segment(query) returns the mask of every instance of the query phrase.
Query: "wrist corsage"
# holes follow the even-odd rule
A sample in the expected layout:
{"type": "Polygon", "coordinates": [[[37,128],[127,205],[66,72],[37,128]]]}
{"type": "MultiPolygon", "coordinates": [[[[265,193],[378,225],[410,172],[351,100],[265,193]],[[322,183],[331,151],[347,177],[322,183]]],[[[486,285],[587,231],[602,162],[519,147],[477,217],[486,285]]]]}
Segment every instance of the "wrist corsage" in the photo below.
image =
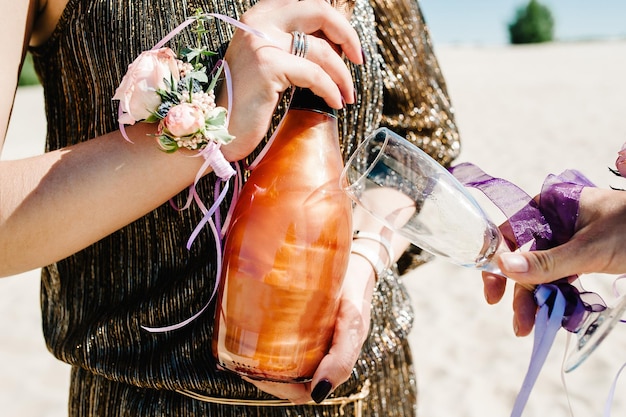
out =
{"type": "MultiPolygon", "coordinates": [[[[223,159],[219,147],[232,141],[234,137],[228,131],[228,112],[226,108],[216,105],[214,89],[226,62],[221,61],[210,74],[207,69],[207,61],[216,54],[202,45],[201,38],[205,32],[204,23],[206,16],[199,13],[190,21],[195,23],[191,30],[196,34],[197,44],[194,48],[186,47],[181,49],[178,54],[168,47],[162,47],[163,41],[151,50],[142,52],[129,66],[127,71],[113,97],[114,100],[119,100],[119,118],[120,128],[127,139],[123,125],[132,125],[138,122],[159,123],[155,136],[161,149],[167,152],[174,152],[182,148],[197,151],[208,160],[217,175],[223,179],[230,178],[236,171],[223,159]]],[[[169,36],[175,35],[184,28],[180,27],[169,36]]]]}

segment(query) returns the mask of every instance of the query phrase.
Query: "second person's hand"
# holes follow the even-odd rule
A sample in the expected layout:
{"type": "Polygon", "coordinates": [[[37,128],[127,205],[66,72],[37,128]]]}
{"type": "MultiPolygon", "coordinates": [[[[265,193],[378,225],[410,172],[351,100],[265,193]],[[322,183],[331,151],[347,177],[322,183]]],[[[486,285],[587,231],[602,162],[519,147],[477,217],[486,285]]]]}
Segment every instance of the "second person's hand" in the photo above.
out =
{"type": "MultiPolygon", "coordinates": [[[[535,285],[552,282],[562,278],[590,273],[622,274],[626,271],[626,192],[590,187],[585,187],[581,193],[579,211],[575,228],[576,232],[568,242],[548,250],[504,253],[498,255],[497,262],[503,273],[517,282],[513,297],[514,328],[517,335],[522,336],[529,334],[533,327],[536,307],[532,293],[519,285],[535,285]]],[[[487,302],[493,303],[500,302],[507,279],[483,272],[487,302]]]]}

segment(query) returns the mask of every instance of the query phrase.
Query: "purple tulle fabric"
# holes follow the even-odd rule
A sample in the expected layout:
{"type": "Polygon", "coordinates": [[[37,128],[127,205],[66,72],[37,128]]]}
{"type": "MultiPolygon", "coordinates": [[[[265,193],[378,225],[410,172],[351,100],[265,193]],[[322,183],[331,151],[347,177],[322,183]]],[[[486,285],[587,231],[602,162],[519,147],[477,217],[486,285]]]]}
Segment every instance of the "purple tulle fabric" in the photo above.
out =
{"type": "MultiPolygon", "coordinates": [[[[518,248],[529,244],[529,250],[545,250],[567,242],[574,234],[578,213],[580,194],[584,187],[591,187],[595,185],[578,171],[568,170],[558,175],[549,175],[544,182],[540,195],[534,199],[517,186],[503,179],[490,176],[471,163],[464,163],[450,168],[450,172],[465,186],[476,188],[485,194],[502,212],[507,218],[518,248]]],[[[588,312],[602,311],[606,306],[600,295],[582,290],[578,283],[570,284],[577,277],[564,277],[560,280],[552,283],[547,287],[554,291],[561,291],[565,299],[566,305],[562,326],[569,331],[575,332],[584,320],[588,312]]],[[[555,297],[548,297],[544,302],[553,303],[555,297]]]]}
{"type": "MultiPolygon", "coordinates": [[[[465,163],[450,168],[451,173],[464,185],[478,189],[486,195],[506,216],[518,249],[528,245],[529,250],[545,250],[567,242],[574,235],[578,214],[580,194],[584,187],[594,187],[592,183],[578,171],[568,170],[559,175],[548,175],[537,199],[532,198],[517,186],[503,179],[491,177],[473,164],[465,163]]],[[[563,278],[555,282],[537,286],[534,296],[538,309],[535,319],[535,331],[533,351],[527,373],[511,413],[511,417],[521,416],[536,380],[544,364],[557,332],[561,327],[571,332],[577,332],[589,313],[605,310],[606,305],[600,296],[594,293],[583,291],[575,281],[576,276],[563,278]]]]}

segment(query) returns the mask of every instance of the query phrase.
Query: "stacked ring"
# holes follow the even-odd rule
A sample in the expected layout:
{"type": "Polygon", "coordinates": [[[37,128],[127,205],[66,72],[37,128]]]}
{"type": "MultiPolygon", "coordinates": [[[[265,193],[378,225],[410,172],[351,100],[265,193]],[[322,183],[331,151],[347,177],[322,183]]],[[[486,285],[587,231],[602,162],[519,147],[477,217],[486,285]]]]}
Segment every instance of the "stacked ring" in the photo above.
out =
{"type": "Polygon", "coordinates": [[[308,37],[306,33],[295,31],[291,32],[293,36],[293,40],[291,52],[292,54],[302,58],[305,58],[308,51],[309,45],[308,37]]]}
{"type": "Polygon", "coordinates": [[[387,261],[385,264],[385,268],[389,268],[393,265],[395,258],[394,252],[392,247],[389,241],[380,235],[372,233],[364,232],[359,230],[353,231],[353,240],[364,239],[376,242],[382,247],[387,256],[387,261]]]}
{"type": "Polygon", "coordinates": [[[374,270],[375,274],[377,280],[386,271],[390,270],[393,266],[395,259],[393,249],[389,241],[381,236],[376,234],[356,230],[353,235],[353,240],[351,248],[351,252],[362,257],[369,262],[374,270]],[[370,240],[380,244],[386,255],[386,263],[381,258],[379,252],[357,242],[357,241],[363,239],[370,240]]]}

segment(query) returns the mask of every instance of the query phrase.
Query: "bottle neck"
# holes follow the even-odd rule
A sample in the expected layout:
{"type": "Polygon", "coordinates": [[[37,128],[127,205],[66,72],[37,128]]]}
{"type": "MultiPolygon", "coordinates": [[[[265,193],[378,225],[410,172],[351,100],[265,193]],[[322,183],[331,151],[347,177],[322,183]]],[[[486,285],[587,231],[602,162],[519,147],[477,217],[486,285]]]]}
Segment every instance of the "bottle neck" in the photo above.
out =
{"type": "Polygon", "coordinates": [[[308,110],[323,113],[336,118],[337,116],[336,110],[330,107],[324,100],[324,99],[316,95],[309,89],[296,87],[293,94],[290,106],[290,109],[308,110]]]}

